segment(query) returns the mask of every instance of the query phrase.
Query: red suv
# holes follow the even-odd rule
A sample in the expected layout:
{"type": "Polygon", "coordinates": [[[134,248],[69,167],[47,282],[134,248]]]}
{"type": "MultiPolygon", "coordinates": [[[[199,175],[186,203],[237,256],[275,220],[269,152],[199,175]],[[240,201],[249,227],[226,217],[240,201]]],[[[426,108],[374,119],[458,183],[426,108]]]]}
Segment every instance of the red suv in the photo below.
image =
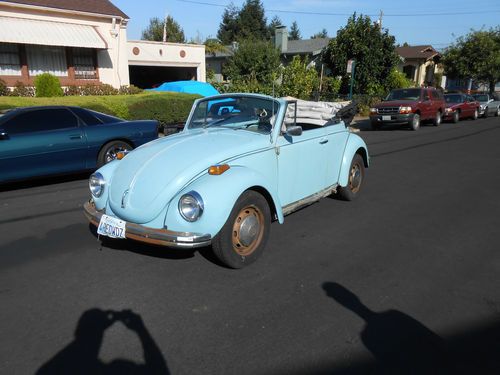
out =
{"type": "Polygon", "coordinates": [[[385,100],[374,107],[370,109],[370,118],[372,129],[377,130],[384,124],[405,124],[410,126],[412,130],[418,130],[420,126],[421,121],[430,120],[436,126],[440,125],[445,109],[445,103],[443,95],[440,91],[428,86],[427,88],[416,88],[398,89],[391,91],[385,100]]]}

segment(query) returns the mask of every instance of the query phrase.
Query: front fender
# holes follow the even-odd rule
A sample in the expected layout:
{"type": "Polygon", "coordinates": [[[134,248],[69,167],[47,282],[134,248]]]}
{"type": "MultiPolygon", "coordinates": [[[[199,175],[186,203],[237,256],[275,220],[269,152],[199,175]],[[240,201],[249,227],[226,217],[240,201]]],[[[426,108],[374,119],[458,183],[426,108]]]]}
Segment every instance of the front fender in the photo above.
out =
{"type": "Polygon", "coordinates": [[[218,233],[227,220],[237,200],[242,193],[250,188],[263,189],[268,193],[269,197],[272,201],[271,211],[275,211],[279,222],[283,223],[284,219],[281,205],[274,184],[258,172],[247,167],[233,166],[230,169],[221,175],[214,175],[204,174],[184,188],[171,200],[165,218],[165,226],[171,230],[184,232],[207,233],[213,237],[218,233]],[[193,190],[200,194],[204,203],[204,211],[201,217],[195,222],[191,223],[186,221],[180,216],[178,208],[178,203],[181,196],[193,190]]]}
{"type": "Polygon", "coordinates": [[[349,136],[344,153],[341,166],[339,178],[339,185],[343,187],[347,186],[348,182],[349,174],[350,170],[351,162],[356,153],[360,153],[364,161],[365,167],[369,167],[370,160],[366,144],[365,143],[362,138],[355,134],[351,133],[349,136]]]}
{"type": "Polygon", "coordinates": [[[89,193],[94,201],[97,210],[101,210],[105,208],[108,200],[110,186],[112,178],[114,171],[117,166],[119,162],[118,160],[114,160],[99,168],[96,172],[101,173],[104,178],[106,182],[103,194],[97,198],[91,195],[90,190],[89,193]]]}

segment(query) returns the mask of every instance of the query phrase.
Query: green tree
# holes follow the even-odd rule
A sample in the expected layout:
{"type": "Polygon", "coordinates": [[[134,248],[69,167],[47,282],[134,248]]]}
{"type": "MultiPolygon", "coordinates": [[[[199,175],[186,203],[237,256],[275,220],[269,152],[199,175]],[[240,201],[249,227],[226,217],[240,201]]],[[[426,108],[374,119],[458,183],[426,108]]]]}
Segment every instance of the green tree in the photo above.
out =
{"type": "MultiPolygon", "coordinates": [[[[164,29],[165,21],[157,17],[150,18],[149,26],[144,30],[142,32],[142,39],[152,41],[163,41],[163,33],[164,29]]],[[[181,27],[171,16],[167,16],[166,25],[167,38],[167,42],[181,43],[185,43],[186,41],[183,29],[181,27]]]]}
{"type": "Polygon", "coordinates": [[[328,33],[326,29],[324,27],[321,31],[311,36],[311,39],[324,38],[328,38],[328,33]]]}
{"type": "Polygon", "coordinates": [[[292,24],[290,31],[290,33],[288,39],[291,40],[300,40],[301,38],[301,34],[298,25],[296,21],[295,20],[292,24]]]}
{"type": "Polygon", "coordinates": [[[371,21],[370,17],[362,15],[358,17],[354,14],[349,19],[346,26],[338,31],[336,37],[331,40],[325,52],[324,60],[330,69],[333,76],[341,76],[343,84],[341,92],[346,93],[349,80],[346,72],[347,60],[356,59],[355,80],[353,91],[356,94],[383,95],[386,90],[386,80],[398,63],[399,58],[395,50],[395,38],[388,34],[388,29],[382,30],[371,21]]]}
{"type": "Polygon", "coordinates": [[[211,38],[205,40],[204,44],[205,46],[205,50],[207,54],[214,54],[218,52],[225,52],[227,51],[227,47],[222,44],[219,40],[211,38]]]}
{"type": "Polygon", "coordinates": [[[476,31],[472,30],[469,34],[461,37],[445,51],[442,62],[445,67],[445,74],[452,78],[471,78],[478,81],[488,83],[490,92],[494,91],[496,82],[500,81],[500,26],[484,31],[476,31]]]}
{"type": "Polygon", "coordinates": [[[285,96],[291,96],[302,99],[310,100],[314,90],[317,89],[319,82],[318,74],[315,68],[311,67],[308,67],[308,58],[303,59],[299,56],[294,56],[290,64],[283,69],[282,76],[282,82],[280,88],[280,95],[285,96]]]}
{"type": "Polygon", "coordinates": [[[269,24],[268,28],[268,32],[270,39],[273,39],[275,35],[275,30],[278,26],[282,26],[283,25],[282,21],[278,16],[274,16],[269,24]]]}
{"type": "Polygon", "coordinates": [[[236,41],[236,37],[239,32],[239,26],[238,21],[239,9],[231,2],[225,9],[222,18],[217,35],[217,37],[221,42],[222,44],[227,45],[231,44],[234,41],[236,41]]]}
{"type": "Polygon", "coordinates": [[[265,40],[269,38],[269,32],[265,15],[265,11],[263,5],[260,0],[246,0],[238,16],[239,31],[237,34],[237,39],[240,40],[252,39],[261,40],[265,40]]]}
{"type": "Polygon", "coordinates": [[[233,55],[229,58],[227,63],[224,67],[224,73],[228,76],[230,80],[235,82],[242,81],[249,81],[253,80],[260,83],[272,83],[276,76],[278,68],[280,64],[280,53],[269,41],[255,40],[249,40],[241,42],[233,55]]]}

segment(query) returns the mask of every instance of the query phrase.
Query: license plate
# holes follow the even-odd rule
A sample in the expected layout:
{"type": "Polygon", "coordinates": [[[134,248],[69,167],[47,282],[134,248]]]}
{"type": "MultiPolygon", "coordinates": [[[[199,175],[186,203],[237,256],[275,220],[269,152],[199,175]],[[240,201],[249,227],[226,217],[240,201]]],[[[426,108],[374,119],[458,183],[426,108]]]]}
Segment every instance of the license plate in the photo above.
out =
{"type": "Polygon", "coordinates": [[[382,116],[382,120],[385,121],[390,121],[391,120],[391,116],[382,116]]]}
{"type": "Polygon", "coordinates": [[[103,235],[112,238],[126,238],[125,236],[126,230],[125,225],[125,221],[106,215],[102,215],[100,222],[98,226],[97,232],[99,235],[103,235]]]}

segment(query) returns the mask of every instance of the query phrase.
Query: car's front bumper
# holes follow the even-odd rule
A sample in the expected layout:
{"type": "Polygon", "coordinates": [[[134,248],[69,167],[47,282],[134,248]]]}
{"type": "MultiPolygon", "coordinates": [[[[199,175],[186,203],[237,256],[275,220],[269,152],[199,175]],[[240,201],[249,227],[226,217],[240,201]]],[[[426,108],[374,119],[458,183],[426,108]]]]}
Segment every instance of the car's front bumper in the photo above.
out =
{"type": "Polygon", "coordinates": [[[407,123],[411,122],[414,116],[414,112],[409,114],[390,114],[386,115],[378,114],[372,114],[369,116],[372,123],[386,124],[395,123],[393,124],[402,123],[407,123]]]}
{"type": "MultiPolygon", "coordinates": [[[[172,247],[185,248],[196,248],[210,245],[211,241],[211,234],[206,234],[183,232],[177,232],[165,229],[161,229],[148,227],[138,224],[126,222],[125,228],[126,238],[147,243],[172,247]]],[[[84,203],[84,211],[86,216],[90,223],[97,227],[104,212],[97,210],[92,200],[84,203]]]]}

